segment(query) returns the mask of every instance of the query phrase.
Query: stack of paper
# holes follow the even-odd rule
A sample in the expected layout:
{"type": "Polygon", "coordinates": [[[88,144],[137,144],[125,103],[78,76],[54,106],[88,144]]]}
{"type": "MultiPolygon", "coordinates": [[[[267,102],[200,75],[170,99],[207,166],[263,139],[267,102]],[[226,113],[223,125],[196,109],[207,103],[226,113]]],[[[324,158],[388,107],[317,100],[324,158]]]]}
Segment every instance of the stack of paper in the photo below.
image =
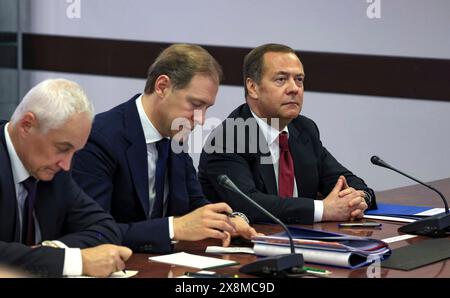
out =
{"type": "Polygon", "coordinates": [[[187,253],[183,252],[178,252],[180,253],[175,253],[161,256],[149,257],[149,259],[155,261],[170,264],[195,268],[200,269],[209,269],[214,268],[234,265],[239,264],[238,262],[216,258],[200,256],[187,253]]]}

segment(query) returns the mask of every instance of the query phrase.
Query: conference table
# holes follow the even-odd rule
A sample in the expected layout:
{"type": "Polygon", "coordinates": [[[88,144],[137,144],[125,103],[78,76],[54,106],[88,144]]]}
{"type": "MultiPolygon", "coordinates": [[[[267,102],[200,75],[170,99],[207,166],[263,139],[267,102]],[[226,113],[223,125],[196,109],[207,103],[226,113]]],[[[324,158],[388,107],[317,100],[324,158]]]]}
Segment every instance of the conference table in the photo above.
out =
{"type": "MultiPolygon", "coordinates": [[[[308,266],[331,271],[328,277],[346,278],[350,277],[354,278],[379,277],[385,278],[406,277],[426,277],[430,278],[445,277],[450,277],[450,259],[439,262],[409,271],[394,270],[380,267],[375,272],[373,268],[365,267],[354,270],[304,263],[308,266]]],[[[433,207],[443,207],[442,201],[437,194],[421,185],[414,185],[395,189],[376,192],[377,202],[410,205],[417,205],[433,207]]],[[[213,269],[219,274],[233,275],[238,274],[240,278],[253,277],[238,272],[242,265],[255,261],[257,256],[249,254],[215,254],[205,253],[206,246],[221,245],[220,241],[211,239],[194,242],[181,241],[175,245],[175,252],[182,252],[237,261],[239,265],[213,269]]],[[[198,269],[155,262],[148,259],[153,254],[145,254],[135,253],[127,263],[127,270],[138,270],[137,278],[171,278],[181,276],[187,271],[197,272],[198,269]]],[[[302,227],[341,233],[378,239],[383,239],[401,235],[397,230],[403,223],[387,221],[381,221],[382,227],[377,229],[371,228],[339,228],[336,222],[328,222],[311,225],[297,225],[302,227]]],[[[450,178],[427,183],[442,192],[446,197],[450,197],[450,178]]],[[[428,239],[427,237],[419,236],[410,239],[389,243],[390,248],[394,249],[428,239]]],[[[282,231],[281,227],[274,225],[253,225],[258,232],[266,233],[266,235],[282,231]]],[[[363,219],[362,221],[375,221],[363,219]]],[[[245,246],[242,242],[239,246],[245,246]]]]}

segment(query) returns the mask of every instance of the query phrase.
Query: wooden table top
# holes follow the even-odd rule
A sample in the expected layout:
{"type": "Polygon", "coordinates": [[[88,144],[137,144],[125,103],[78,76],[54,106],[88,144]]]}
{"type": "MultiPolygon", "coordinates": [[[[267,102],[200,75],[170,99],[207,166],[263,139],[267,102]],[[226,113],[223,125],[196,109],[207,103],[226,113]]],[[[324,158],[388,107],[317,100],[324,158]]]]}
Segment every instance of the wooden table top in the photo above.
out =
{"type": "MultiPolygon", "coordinates": [[[[414,185],[385,191],[377,192],[377,202],[387,202],[396,204],[429,206],[434,207],[443,207],[442,202],[437,194],[420,185],[414,185]]],[[[184,252],[236,261],[241,264],[222,268],[214,269],[219,274],[237,274],[241,277],[250,277],[238,272],[240,267],[257,259],[255,255],[245,254],[205,254],[206,246],[221,245],[220,241],[211,239],[201,241],[193,242],[180,241],[175,247],[175,252],[184,252]]],[[[133,255],[127,263],[127,269],[140,271],[135,277],[145,278],[149,277],[170,278],[182,275],[187,271],[199,271],[193,268],[164,264],[148,260],[151,254],[137,254],[133,255]]],[[[381,229],[346,228],[341,230],[335,222],[318,223],[310,226],[300,225],[303,227],[342,233],[379,239],[383,239],[395,236],[402,235],[397,230],[403,223],[382,221],[383,225],[381,229]]],[[[380,268],[379,274],[384,278],[399,277],[450,277],[450,259],[409,271],[403,271],[384,268],[380,268]]],[[[366,267],[354,270],[311,264],[311,266],[332,271],[331,277],[353,277],[364,278],[371,274],[366,267]]],[[[440,190],[446,197],[450,197],[450,178],[432,182],[429,184],[440,190]]],[[[388,245],[393,249],[415,243],[428,238],[419,236],[411,239],[395,242],[388,245]]],[[[268,234],[279,232],[282,228],[275,225],[253,225],[257,231],[268,234]]]]}

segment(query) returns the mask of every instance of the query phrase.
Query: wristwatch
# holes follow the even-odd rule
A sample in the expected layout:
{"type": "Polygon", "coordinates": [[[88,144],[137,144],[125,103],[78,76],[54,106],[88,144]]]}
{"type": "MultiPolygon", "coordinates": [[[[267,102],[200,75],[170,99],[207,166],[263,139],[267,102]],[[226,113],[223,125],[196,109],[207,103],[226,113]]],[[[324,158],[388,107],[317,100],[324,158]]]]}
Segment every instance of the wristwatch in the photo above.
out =
{"type": "Polygon", "coordinates": [[[370,193],[366,191],[362,191],[364,192],[364,199],[368,207],[370,207],[370,202],[371,204],[372,197],[370,193]]]}
{"type": "Polygon", "coordinates": [[[238,212],[233,212],[232,211],[231,216],[236,216],[240,217],[249,224],[250,222],[246,215],[244,213],[238,212]]]}
{"type": "Polygon", "coordinates": [[[57,248],[63,248],[59,246],[56,242],[48,240],[46,240],[42,242],[41,245],[43,246],[57,248]]]}

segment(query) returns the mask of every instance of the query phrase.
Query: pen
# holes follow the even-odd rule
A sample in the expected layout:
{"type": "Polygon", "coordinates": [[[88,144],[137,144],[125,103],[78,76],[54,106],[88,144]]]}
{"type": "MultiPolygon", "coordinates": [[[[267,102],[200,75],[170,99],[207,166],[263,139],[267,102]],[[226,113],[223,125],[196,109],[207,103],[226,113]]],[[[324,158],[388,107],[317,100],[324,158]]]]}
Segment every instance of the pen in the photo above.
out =
{"type": "Polygon", "coordinates": [[[309,267],[305,267],[305,265],[302,269],[308,272],[308,273],[323,274],[327,275],[332,273],[332,272],[327,270],[315,268],[309,267]]]}
{"type": "Polygon", "coordinates": [[[373,222],[362,222],[358,223],[341,223],[337,225],[340,227],[381,227],[382,225],[381,223],[373,222]]]}
{"type": "Polygon", "coordinates": [[[185,272],[184,276],[185,275],[190,277],[205,278],[238,278],[239,276],[235,274],[236,275],[226,275],[212,274],[193,272],[185,272]]]}

